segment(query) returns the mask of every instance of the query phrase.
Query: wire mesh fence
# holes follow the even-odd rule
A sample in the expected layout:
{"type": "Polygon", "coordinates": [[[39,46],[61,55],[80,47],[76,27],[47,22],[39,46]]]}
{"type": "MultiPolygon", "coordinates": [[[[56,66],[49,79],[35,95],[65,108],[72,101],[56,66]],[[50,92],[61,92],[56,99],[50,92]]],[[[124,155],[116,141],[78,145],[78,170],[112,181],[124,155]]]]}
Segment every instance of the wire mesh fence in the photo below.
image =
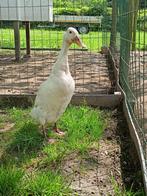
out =
{"type": "Polygon", "coordinates": [[[104,0],[100,0],[98,5],[97,1],[89,0],[74,0],[70,1],[66,0],[38,0],[34,1],[18,0],[1,0],[0,3],[0,95],[26,95],[35,94],[39,86],[49,75],[53,65],[57,58],[58,52],[61,48],[63,34],[67,27],[72,26],[76,28],[79,32],[83,41],[88,49],[80,49],[74,44],[69,51],[69,62],[71,73],[74,78],[76,85],[75,93],[84,94],[111,94],[115,92],[115,87],[111,78],[113,74],[113,70],[108,69],[107,60],[105,56],[107,52],[106,47],[110,45],[112,51],[115,56],[118,63],[120,73],[120,83],[126,94],[128,107],[135,125],[137,129],[144,154],[145,159],[147,160],[146,154],[147,122],[147,45],[146,41],[147,19],[147,4],[146,0],[136,0],[128,1],[114,0],[108,7],[108,1],[104,0]]]}
{"type": "Polygon", "coordinates": [[[126,0],[124,1],[118,0],[114,0],[113,3],[113,25],[112,23],[113,28],[111,38],[111,49],[115,57],[119,63],[119,67],[120,83],[124,91],[125,91],[128,107],[135,126],[138,133],[139,139],[141,143],[144,154],[144,158],[147,165],[147,155],[146,157],[147,149],[147,89],[147,32],[146,34],[147,26],[147,1],[145,0],[141,1],[137,0],[131,1],[126,0]]]}
{"type": "Polygon", "coordinates": [[[72,74],[76,83],[76,93],[85,94],[93,93],[108,94],[113,92],[113,88],[109,76],[111,74],[106,65],[106,60],[103,55],[99,53],[101,51],[101,47],[109,44],[111,22],[110,19],[111,14],[108,14],[107,10],[106,1],[101,1],[100,5],[94,7],[92,0],[64,1],[51,0],[23,1],[18,1],[14,0],[13,4],[10,0],[5,1],[1,1],[0,8],[0,56],[1,81],[0,94],[34,94],[41,82],[45,80],[50,73],[52,66],[56,60],[57,54],[61,47],[63,34],[67,27],[72,26],[78,30],[81,35],[83,41],[88,48],[84,50],[80,50],[77,46],[73,45],[69,53],[69,62],[72,74]],[[31,51],[31,58],[27,58],[30,57],[28,45],[30,45],[31,51]],[[16,58],[20,62],[14,62],[16,58]],[[13,20],[18,21],[16,25],[13,20]],[[27,35],[27,30],[29,34],[29,39],[27,35]],[[11,10],[15,10],[16,14],[11,10]]]}

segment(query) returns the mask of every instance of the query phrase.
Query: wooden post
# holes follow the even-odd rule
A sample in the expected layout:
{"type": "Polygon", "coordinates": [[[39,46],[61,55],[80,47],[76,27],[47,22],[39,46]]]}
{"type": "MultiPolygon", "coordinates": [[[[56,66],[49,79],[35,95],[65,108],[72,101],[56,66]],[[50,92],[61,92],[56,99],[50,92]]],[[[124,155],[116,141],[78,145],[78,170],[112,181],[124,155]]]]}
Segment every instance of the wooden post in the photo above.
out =
{"type": "Polygon", "coordinates": [[[20,52],[20,38],[19,25],[19,21],[14,21],[14,33],[15,47],[15,58],[17,62],[19,62],[21,57],[20,52]]]}
{"type": "Polygon", "coordinates": [[[26,54],[29,58],[30,56],[30,50],[31,52],[30,47],[30,23],[28,20],[25,24],[26,28],[26,54]]]}

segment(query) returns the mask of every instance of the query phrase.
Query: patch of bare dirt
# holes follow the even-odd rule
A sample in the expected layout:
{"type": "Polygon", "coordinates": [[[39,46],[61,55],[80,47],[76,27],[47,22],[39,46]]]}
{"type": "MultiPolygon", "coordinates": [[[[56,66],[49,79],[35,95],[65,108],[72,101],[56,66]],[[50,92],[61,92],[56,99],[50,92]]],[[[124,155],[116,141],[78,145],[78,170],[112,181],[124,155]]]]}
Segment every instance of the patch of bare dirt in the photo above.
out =
{"type": "Polygon", "coordinates": [[[2,127],[0,127],[0,133],[6,132],[11,130],[14,126],[14,123],[5,122],[5,124],[4,122],[2,127]]]}
{"type": "MultiPolygon", "coordinates": [[[[14,61],[14,55],[10,54],[0,55],[0,94],[11,94],[15,95],[20,94],[34,94],[38,88],[41,83],[49,76],[52,66],[57,59],[58,51],[33,51],[31,57],[32,58],[23,58],[19,64],[14,61]]],[[[106,94],[112,92],[112,88],[111,83],[109,76],[111,74],[106,64],[106,60],[105,56],[101,54],[96,52],[82,51],[75,51],[69,50],[69,62],[71,73],[74,78],[76,85],[76,93],[97,93],[106,94]]]]}
{"type": "Polygon", "coordinates": [[[73,195],[77,194],[81,196],[114,196],[118,194],[114,191],[116,182],[122,192],[125,188],[129,188],[129,190],[132,185],[132,190],[136,191],[141,187],[143,187],[139,163],[135,152],[133,146],[133,144],[130,138],[126,121],[125,120],[122,111],[116,110],[112,112],[111,119],[107,128],[105,131],[104,135],[99,142],[99,149],[93,149],[86,154],[82,157],[76,154],[70,156],[65,159],[62,168],[64,174],[70,182],[70,186],[73,191],[73,195]],[[133,157],[131,155],[133,151],[133,157]]]}

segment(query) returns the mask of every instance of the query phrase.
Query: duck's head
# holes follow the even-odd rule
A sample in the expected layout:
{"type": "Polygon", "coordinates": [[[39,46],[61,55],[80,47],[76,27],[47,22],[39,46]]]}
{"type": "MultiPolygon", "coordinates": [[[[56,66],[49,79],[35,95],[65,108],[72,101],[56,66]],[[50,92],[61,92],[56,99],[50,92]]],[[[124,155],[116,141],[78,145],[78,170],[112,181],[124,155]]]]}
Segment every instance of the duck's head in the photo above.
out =
{"type": "Polygon", "coordinates": [[[70,44],[75,43],[80,47],[85,48],[86,47],[85,44],[84,45],[80,38],[78,31],[74,28],[73,27],[69,27],[65,33],[64,37],[65,43],[66,41],[68,45],[72,45],[70,44]]]}

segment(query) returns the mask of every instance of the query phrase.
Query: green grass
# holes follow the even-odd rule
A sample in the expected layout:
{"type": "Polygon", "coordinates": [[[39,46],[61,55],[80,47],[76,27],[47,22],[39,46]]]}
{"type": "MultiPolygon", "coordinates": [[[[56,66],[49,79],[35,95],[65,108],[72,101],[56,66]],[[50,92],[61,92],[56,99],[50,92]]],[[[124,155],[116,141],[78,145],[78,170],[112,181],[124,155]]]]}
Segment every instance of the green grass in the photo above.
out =
{"type": "MultiPolygon", "coordinates": [[[[77,160],[87,157],[88,159],[90,150],[99,150],[99,140],[103,134],[103,132],[106,127],[109,120],[110,114],[109,112],[105,112],[85,106],[75,107],[77,106],[70,106],[63,115],[58,122],[58,127],[66,132],[66,134],[63,138],[59,137],[51,132],[50,127],[48,130],[48,137],[56,138],[57,142],[54,144],[48,144],[40,132],[39,126],[29,117],[30,109],[22,109],[16,108],[6,109],[4,114],[0,118],[0,126],[1,128],[8,122],[15,124],[12,130],[0,134],[0,196],[26,196],[30,195],[35,196],[65,196],[72,195],[72,191],[69,186],[69,181],[68,177],[63,175],[62,170],[62,165],[64,165],[66,160],[73,154],[74,157],[76,153],[77,160]]],[[[132,189],[128,190],[124,190],[112,179],[115,194],[119,196],[140,196],[144,194],[143,189],[137,192],[133,192],[132,189]]],[[[84,168],[81,166],[80,170],[84,172],[84,168]]],[[[94,160],[95,157],[90,157],[94,160]]]]}
{"type": "Polygon", "coordinates": [[[10,195],[14,196],[39,195],[68,195],[72,192],[68,186],[68,181],[61,173],[60,165],[61,165],[65,158],[73,153],[77,153],[80,156],[86,155],[88,151],[92,148],[98,149],[98,142],[106,125],[106,121],[103,116],[103,113],[98,110],[86,106],[76,107],[70,106],[59,121],[58,127],[66,131],[65,137],[59,138],[48,130],[48,135],[57,139],[56,143],[51,145],[46,142],[40,132],[37,124],[29,117],[30,109],[20,109],[14,108],[6,110],[6,114],[1,117],[0,124],[2,126],[9,121],[16,124],[10,131],[0,134],[0,138],[1,142],[0,147],[0,156],[1,154],[0,163],[0,195],[5,196],[10,195]]]}
{"type": "Polygon", "coordinates": [[[23,187],[21,191],[22,192],[24,193],[24,196],[27,195],[46,195],[50,196],[59,195],[66,195],[71,192],[70,191],[70,190],[66,185],[64,181],[62,176],[59,174],[54,172],[48,171],[43,173],[41,172],[36,172],[35,175],[29,176],[26,178],[24,184],[23,182],[23,187]]]}
{"type": "Polygon", "coordinates": [[[6,168],[2,166],[0,168],[0,195],[5,196],[3,195],[8,196],[10,196],[17,195],[19,190],[20,182],[23,176],[23,171],[20,169],[18,169],[15,167],[10,166],[6,168]]]}
{"type": "Polygon", "coordinates": [[[123,189],[122,191],[122,187],[120,187],[118,183],[114,180],[114,179],[113,177],[112,182],[114,189],[114,191],[115,195],[120,196],[145,196],[144,190],[142,189],[135,192],[131,189],[133,188],[131,186],[130,190],[123,189]]]}
{"type": "MultiPolygon", "coordinates": [[[[64,32],[62,31],[53,30],[45,29],[31,29],[31,48],[38,49],[57,49],[61,48],[62,40],[64,32]]],[[[81,35],[83,41],[87,47],[89,51],[96,51],[96,52],[100,51],[102,46],[105,45],[109,45],[110,36],[110,32],[98,32],[91,31],[91,32],[87,34],[81,35]]],[[[0,29],[0,48],[14,48],[14,34],[13,29],[0,29]]],[[[140,32],[137,31],[136,40],[136,45],[137,49],[144,49],[145,47],[145,38],[147,35],[147,33],[142,31],[140,32]]],[[[24,29],[20,29],[21,44],[21,48],[26,48],[25,35],[25,31],[24,29]]],[[[74,45],[70,48],[78,48],[78,46],[74,45]]]]}
{"type": "MultiPolygon", "coordinates": [[[[53,49],[61,48],[62,40],[64,32],[62,31],[53,30],[37,29],[32,29],[31,32],[31,48],[40,49],[44,49],[48,48],[53,49]]],[[[101,48],[102,45],[106,44],[105,41],[109,43],[110,32],[104,34],[101,32],[90,32],[90,33],[83,35],[81,35],[83,41],[89,50],[98,52],[101,48]]],[[[13,29],[0,29],[0,47],[3,48],[14,48],[14,34],[13,29]]],[[[21,48],[26,48],[25,35],[25,31],[24,29],[20,29],[21,44],[21,48]]],[[[78,46],[74,45],[70,48],[78,48],[78,46]]]]}

